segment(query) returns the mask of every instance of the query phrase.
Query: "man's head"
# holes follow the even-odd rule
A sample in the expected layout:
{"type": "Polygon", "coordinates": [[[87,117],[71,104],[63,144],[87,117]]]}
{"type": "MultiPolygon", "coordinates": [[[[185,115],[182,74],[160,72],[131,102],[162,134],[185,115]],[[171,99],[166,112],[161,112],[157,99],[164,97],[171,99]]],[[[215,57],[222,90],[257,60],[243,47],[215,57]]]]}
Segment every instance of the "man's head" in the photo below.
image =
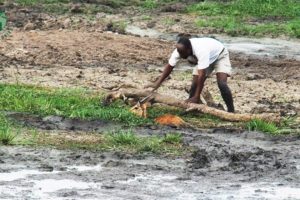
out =
{"type": "Polygon", "coordinates": [[[193,55],[192,51],[192,47],[191,43],[189,39],[185,37],[181,37],[178,41],[176,45],[177,50],[181,58],[185,59],[189,58],[187,57],[193,55]]]}

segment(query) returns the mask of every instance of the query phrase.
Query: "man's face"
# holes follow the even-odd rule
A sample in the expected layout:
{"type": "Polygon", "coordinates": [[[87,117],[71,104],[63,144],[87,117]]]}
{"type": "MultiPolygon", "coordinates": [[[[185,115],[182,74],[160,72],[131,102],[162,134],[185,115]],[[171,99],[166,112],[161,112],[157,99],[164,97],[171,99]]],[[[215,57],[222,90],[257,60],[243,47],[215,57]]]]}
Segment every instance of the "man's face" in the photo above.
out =
{"type": "Polygon", "coordinates": [[[181,58],[186,59],[188,58],[188,56],[192,55],[192,49],[187,48],[181,44],[177,44],[176,47],[179,54],[181,58]]]}

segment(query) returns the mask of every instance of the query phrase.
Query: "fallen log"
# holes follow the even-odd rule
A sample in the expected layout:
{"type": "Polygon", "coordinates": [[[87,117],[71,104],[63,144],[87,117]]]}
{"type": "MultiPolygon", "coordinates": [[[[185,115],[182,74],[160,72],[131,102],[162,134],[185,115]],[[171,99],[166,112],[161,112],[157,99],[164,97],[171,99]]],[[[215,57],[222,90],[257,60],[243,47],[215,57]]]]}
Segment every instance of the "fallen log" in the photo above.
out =
{"type": "MultiPolygon", "coordinates": [[[[231,113],[211,107],[203,104],[187,103],[183,101],[166,95],[162,95],[158,93],[153,93],[150,100],[154,103],[160,103],[180,108],[186,109],[186,111],[198,111],[202,113],[209,114],[217,117],[223,120],[234,122],[245,122],[250,121],[254,119],[260,119],[264,121],[271,122],[280,123],[280,115],[275,113],[253,114],[247,114],[231,113]]],[[[151,92],[146,90],[132,89],[128,89],[126,90],[122,90],[110,93],[106,97],[104,102],[108,104],[117,99],[133,98],[137,99],[145,97],[151,92]]]]}

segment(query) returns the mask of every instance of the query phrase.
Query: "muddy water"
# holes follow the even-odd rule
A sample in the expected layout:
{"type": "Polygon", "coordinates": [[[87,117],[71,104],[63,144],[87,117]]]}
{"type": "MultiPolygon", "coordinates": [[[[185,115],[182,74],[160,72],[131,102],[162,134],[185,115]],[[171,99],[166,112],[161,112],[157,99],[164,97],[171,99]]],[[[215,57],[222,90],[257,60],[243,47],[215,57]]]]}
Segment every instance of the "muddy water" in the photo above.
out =
{"type": "MultiPolygon", "coordinates": [[[[222,129],[200,130],[184,129],[175,129],[168,127],[140,127],[135,129],[138,135],[162,135],[172,132],[178,132],[183,135],[184,143],[195,148],[194,152],[184,157],[174,158],[144,154],[140,155],[130,155],[123,152],[107,153],[82,150],[60,150],[45,148],[8,147],[0,146],[0,199],[300,199],[300,143],[299,136],[276,137],[254,132],[240,132],[236,130],[222,129]]],[[[78,126],[73,127],[72,131],[80,130],[95,131],[107,126],[100,123],[78,121],[78,126]]],[[[34,124],[31,116],[26,123],[45,130],[45,120],[34,124]]],[[[64,120],[56,118],[55,122],[51,121],[51,124],[63,124],[64,120]]],[[[63,125],[56,128],[65,130],[63,125]]]]}
{"type": "MultiPolygon", "coordinates": [[[[235,37],[231,37],[219,35],[215,35],[216,38],[221,40],[230,51],[236,53],[241,53],[254,56],[284,59],[293,59],[300,60],[300,40],[292,39],[288,41],[286,40],[266,38],[259,39],[251,38],[235,37]]],[[[177,34],[166,33],[162,33],[154,29],[142,29],[138,27],[134,26],[128,26],[126,30],[128,33],[145,37],[157,38],[169,40],[176,40],[177,34]]],[[[197,35],[192,37],[198,37],[197,35]]]]}

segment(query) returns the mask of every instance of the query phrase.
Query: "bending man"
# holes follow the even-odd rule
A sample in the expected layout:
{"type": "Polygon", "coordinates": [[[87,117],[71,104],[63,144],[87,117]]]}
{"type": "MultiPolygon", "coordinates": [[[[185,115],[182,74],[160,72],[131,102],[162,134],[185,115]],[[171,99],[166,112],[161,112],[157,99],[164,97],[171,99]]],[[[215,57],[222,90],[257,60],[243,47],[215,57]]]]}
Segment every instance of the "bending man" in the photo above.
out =
{"type": "Polygon", "coordinates": [[[184,59],[188,59],[191,64],[195,64],[193,71],[193,78],[191,88],[189,92],[189,99],[186,100],[186,102],[193,103],[200,103],[200,95],[204,86],[204,83],[208,75],[215,71],[218,85],[223,99],[226,104],[228,112],[234,112],[234,108],[232,94],[230,89],[227,84],[227,78],[230,77],[232,69],[231,64],[229,58],[229,53],[222,43],[212,38],[194,38],[190,39],[183,37],[179,39],[176,45],[176,48],[173,52],[161,76],[156,82],[146,86],[147,87],[151,87],[155,90],[160,87],[163,81],[169,76],[173,69],[176,65],[180,58],[184,59]]]}

